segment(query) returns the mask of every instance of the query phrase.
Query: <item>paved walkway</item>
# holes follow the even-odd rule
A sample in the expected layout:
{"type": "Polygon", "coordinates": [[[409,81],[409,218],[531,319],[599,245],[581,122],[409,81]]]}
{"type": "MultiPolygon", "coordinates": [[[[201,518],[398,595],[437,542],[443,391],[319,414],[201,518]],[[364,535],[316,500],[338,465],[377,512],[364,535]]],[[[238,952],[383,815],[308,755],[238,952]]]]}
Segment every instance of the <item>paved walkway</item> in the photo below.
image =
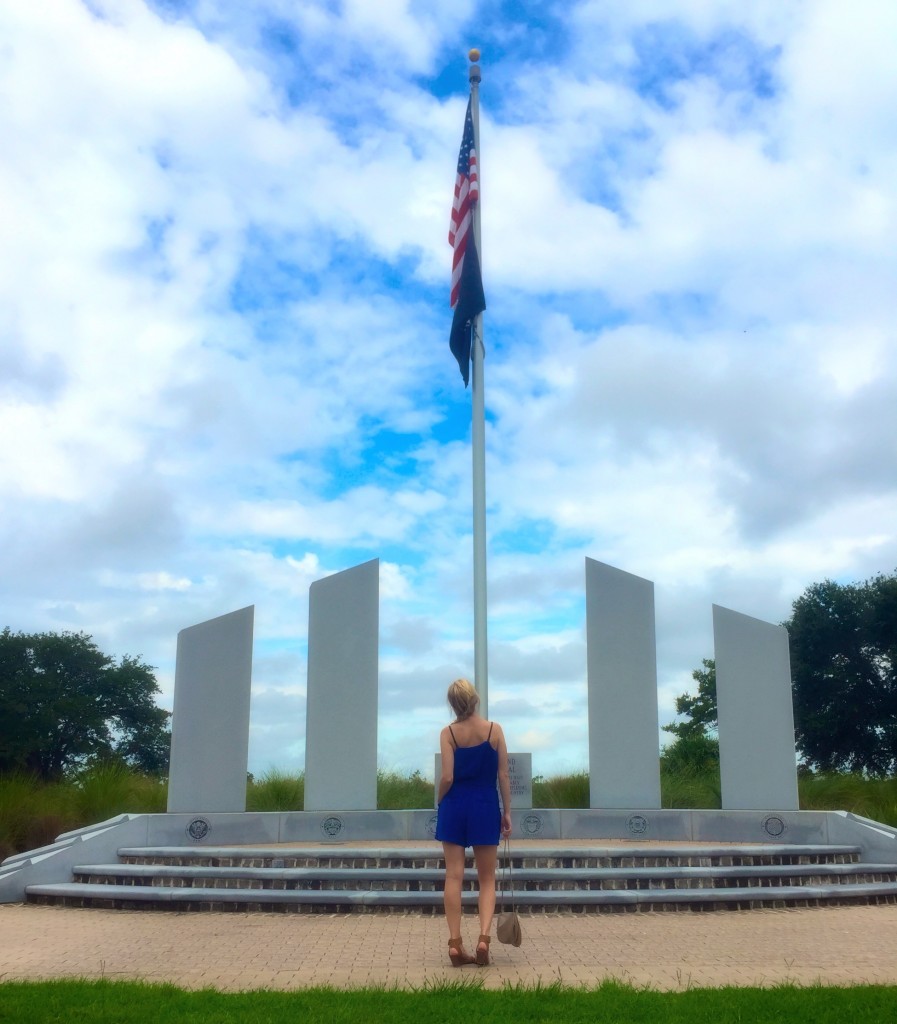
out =
{"type": "MultiPolygon", "coordinates": [[[[700,913],[523,916],[524,945],[517,949],[493,942],[494,963],[489,968],[452,969],[448,963],[444,918],[416,915],[287,915],[227,913],[190,914],[92,910],[0,904],[0,980],[70,977],[133,979],[173,983],[186,988],[249,989],[293,989],[317,984],[341,987],[377,984],[412,986],[467,977],[481,979],[487,987],[559,981],[573,985],[593,985],[607,977],[664,990],[727,985],[897,983],[897,906],[700,913]]],[[[470,949],[477,934],[475,917],[464,917],[464,934],[470,949]]]]}

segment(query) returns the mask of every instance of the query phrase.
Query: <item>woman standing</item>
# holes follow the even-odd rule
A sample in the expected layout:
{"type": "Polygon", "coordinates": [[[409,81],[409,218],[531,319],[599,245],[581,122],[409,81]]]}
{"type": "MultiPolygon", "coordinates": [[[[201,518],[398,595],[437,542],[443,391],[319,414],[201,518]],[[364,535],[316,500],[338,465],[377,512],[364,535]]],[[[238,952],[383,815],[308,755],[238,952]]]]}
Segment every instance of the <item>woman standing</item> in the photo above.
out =
{"type": "Polygon", "coordinates": [[[439,734],[442,768],[438,796],[437,840],[442,842],[445,862],[444,908],[449,931],[449,956],[453,966],[476,963],[482,966],[489,963],[490,932],[495,908],[495,881],[498,845],[502,834],[508,836],[511,831],[508,755],[503,731],[499,723],[486,721],[477,712],[480,697],[467,679],[457,679],[448,689],[448,702],[457,719],[439,734]],[[479,894],[478,904],[480,932],[475,955],[466,954],[461,937],[461,899],[466,847],[472,847],[478,876],[479,894]],[[500,812],[496,780],[501,794],[500,812]]]}

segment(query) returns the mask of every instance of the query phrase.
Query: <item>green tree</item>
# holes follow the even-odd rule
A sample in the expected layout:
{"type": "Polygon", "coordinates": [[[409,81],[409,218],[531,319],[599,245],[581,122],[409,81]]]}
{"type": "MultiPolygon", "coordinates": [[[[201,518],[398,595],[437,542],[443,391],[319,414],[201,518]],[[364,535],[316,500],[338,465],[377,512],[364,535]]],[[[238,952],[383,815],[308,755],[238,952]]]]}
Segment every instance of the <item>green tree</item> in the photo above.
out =
{"type": "Polygon", "coordinates": [[[698,685],[696,697],[686,693],[676,698],[676,714],[686,716],[686,720],[663,726],[664,730],[674,734],[680,739],[703,738],[715,735],[717,726],[717,707],[715,662],[711,659],[702,659],[702,668],[692,671],[692,677],[698,685]]]}
{"type": "Polygon", "coordinates": [[[170,713],[156,706],[154,697],[159,691],[152,669],[138,659],[125,656],[117,663],[99,650],[90,637],[82,633],[12,633],[7,627],[0,635],[0,771],[22,770],[48,780],[58,778],[76,766],[104,759],[117,759],[148,773],[163,774],[167,771],[170,736],[167,725],[170,713]]]}
{"type": "Polygon", "coordinates": [[[785,624],[790,633],[795,723],[797,746],[806,764],[815,770],[863,772],[873,776],[893,775],[897,769],[897,574],[889,576],[879,575],[859,584],[839,584],[829,580],[810,586],[794,603],[791,619],[785,624]]]}
{"type": "MultiPolygon", "coordinates": [[[[828,580],[809,586],[793,604],[791,618],[782,625],[789,631],[796,746],[806,768],[818,771],[852,771],[880,777],[897,774],[897,575],[880,575],[858,584],[841,584],[828,580]]],[[[705,658],[702,669],[692,673],[698,685],[698,696],[684,694],[676,700],[676,710],[687,720],[663,727],[681,738],[711,735],[717,724],[715,663],[705,658]]]]}

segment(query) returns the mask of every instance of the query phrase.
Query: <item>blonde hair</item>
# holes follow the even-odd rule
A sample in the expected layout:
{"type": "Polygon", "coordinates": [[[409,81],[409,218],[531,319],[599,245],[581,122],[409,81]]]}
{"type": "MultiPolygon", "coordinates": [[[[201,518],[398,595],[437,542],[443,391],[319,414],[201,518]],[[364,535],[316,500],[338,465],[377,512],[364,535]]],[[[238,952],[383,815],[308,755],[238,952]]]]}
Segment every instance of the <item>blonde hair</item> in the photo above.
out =
{"type": "Polygon", "coordinates": [[[450,706],[455,713],[458,720],[461,721],[470,717],[475,713],[479,704],[479,696],[470,681],[464,678],[454,680],[448,689],[447,698],[450,706]]]}

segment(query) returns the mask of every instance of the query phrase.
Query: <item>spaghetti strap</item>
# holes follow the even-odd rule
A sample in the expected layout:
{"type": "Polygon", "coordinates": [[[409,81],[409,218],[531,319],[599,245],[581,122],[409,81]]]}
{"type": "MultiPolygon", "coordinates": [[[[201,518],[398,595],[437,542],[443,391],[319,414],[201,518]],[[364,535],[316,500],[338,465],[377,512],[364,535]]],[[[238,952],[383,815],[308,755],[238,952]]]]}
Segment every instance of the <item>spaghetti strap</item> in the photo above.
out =
{"type": "Polygon", "coordinates": [[[457,741],[454,735],[451,725],[449,725],[449,732],[450,732],[453,743],[455,750],[458,746],[457,741]]]}
{"type": "Polygon", "coordinates": [[[491,739],[492,729],[493,731],[494,722],[490,722],[490,728],[489,732],[487,736],[487,742],[491,739]]]}

